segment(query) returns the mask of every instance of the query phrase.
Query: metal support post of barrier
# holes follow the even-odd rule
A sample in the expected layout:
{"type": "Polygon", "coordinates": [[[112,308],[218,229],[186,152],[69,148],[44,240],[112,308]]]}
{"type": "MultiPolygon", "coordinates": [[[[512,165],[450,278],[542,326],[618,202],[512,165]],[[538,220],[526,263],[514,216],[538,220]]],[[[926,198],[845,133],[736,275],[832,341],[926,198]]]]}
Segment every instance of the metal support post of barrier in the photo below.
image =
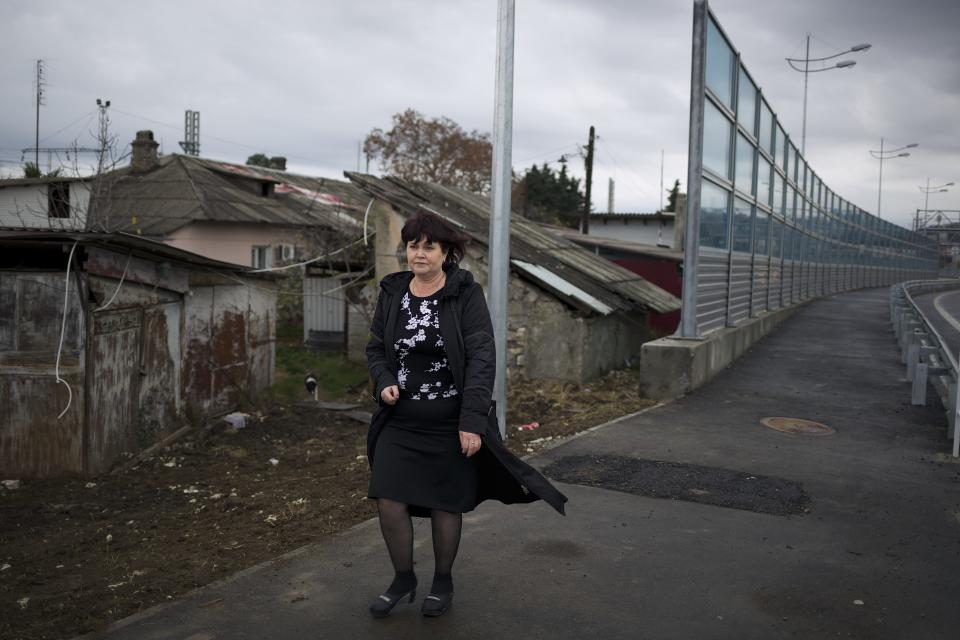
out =
{"type": "Polygon", "coordinates": [[[907,368],[906,381],[912,381],[914,376],[915,370],[920,361],[920,351],[921,345],[917,343],[908,346],[907,363],[906,362],[907,368]]]}
{"type": "MultiPolygon", "coordinates": [[[[952,456],[956,458],[960,457],[960,379],[956,379],[952,387],[952,409],[951,413],[952,421],[948,421],[952,427],[952,456]]],[[[956,371],[955,374],[960,375],[956,371]]]]}
{"type": "Polygon", "coordinates": [[[928,367],[927,363],[921,362],[916,365],[913,378],[911,404],[918,406],[926,406],[926,394],[928,374],[928,367]]]}
{"type": "Polygon", "coordinates": [[[947,423],[947,428],[946,433],[949,440],[952,436],[953,430],[956,423],[957,413],[957,394],[958,386],[956,380],[948,385],[947,394],[947,398],[948,406],[946,411],[947,423]]]}
{"type": "Polygon", "coordinates": [[[916,329],[904,335],[901,341],[901,361],[909,366],[909,355],[910,347],[914,345],[919,346],[918,332],[916,329]]]}
{"type": "Polygon", "coordinates": [[[908,350],[910,345],[919,342],[920,330],[912,326],[915,323],[908,323],[907,331],[901,337],[900,343],[901,351],[901,362],[906,365],[908,361],[908,350]]]}

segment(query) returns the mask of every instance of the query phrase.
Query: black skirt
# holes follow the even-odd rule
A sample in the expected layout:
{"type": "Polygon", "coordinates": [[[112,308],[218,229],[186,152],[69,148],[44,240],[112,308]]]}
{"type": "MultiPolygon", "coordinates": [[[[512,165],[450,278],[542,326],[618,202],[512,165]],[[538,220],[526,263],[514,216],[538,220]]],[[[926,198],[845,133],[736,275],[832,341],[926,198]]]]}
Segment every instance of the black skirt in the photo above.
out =
{"type": "Polygon", "coordinates": [[[459,434],[460,398],[425,400],[399,399],[377,441],[368,493],[369,498],[385,498],[409,505],[411,514],[426,517],[432,509],[456,513],[469,512],[476,507],[477,473],[473,458],[468,458],[461,453],[459,434]]]}

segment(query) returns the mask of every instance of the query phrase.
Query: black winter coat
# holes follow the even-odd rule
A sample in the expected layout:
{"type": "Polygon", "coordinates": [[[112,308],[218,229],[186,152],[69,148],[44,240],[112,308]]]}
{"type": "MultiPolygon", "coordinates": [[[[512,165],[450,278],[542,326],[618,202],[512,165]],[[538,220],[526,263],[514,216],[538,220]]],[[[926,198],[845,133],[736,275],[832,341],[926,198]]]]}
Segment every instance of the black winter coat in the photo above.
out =
{"type": "MultiPolygon", "coordinates": [[[[474,456],[478,470],[478,503],[490,498],[506,503],[529,503],[542,498],[563,515],[567,498],[557,490],[536,470],[512,454],[502,443],[492,398],[496,354],[491,320],[482,289],[470,272],[451,264],[445,266],[446,282],[440,299],[439,322],[448,362],[461,397],[460,430],[480,435],[484,445],[474,456]]],[[[379,406],[372,419],[367,440],[368,460],[372,467],[377,440],[389,418],[392,407],[381,402],[381,392],[388,386],[397,385],[397,362],[394,348],[396,323],[403,294],[408,289],[413,273],[408,271],[391,274],[383,279],[366,352],[368,366],[374,389],[373,395],[379,406]]],[[[412,509],[413,515],[429,515],[412,509]]]]}

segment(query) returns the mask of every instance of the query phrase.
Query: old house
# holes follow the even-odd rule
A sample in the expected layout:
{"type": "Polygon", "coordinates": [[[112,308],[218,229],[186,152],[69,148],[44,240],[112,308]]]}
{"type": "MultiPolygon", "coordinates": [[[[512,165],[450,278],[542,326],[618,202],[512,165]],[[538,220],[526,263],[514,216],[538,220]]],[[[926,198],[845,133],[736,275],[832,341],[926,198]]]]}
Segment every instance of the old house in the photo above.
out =
{"type": "MultiPolygon", "coordinates": [[[[510,275],[508,290],[508,374],[537,379],[585,380],[614,368],[621,367],[640,351],[641,344],[649,338],[644,318],[650,309],[663,313],[678,310],[680,300],[643,278],[548,230],[515,214],[511,220],[510,275]]],[[[482,285],[486,286],[489,220],[487,200],[470,193],[433,184],[407,182],[392,178],[385,179],[347,172],[347,177],[375,200],[370,215],[376,230],[376,278],[405,267],[405,252],[398,232],[406,218],[424,209],[451,220],[472,239],[462,266],[472,271],[482,285]]],[[[367,330],[351,334],[351,353],[361,353],[367,330]]],[[[350,327],[362,325],[359,319],[350,327]]]]}
{"type": "Polygon", "coordinates": [[[231,163],[180,154],[159,156],[152,131],[140,131],[132,144],[131,164],[108,175],[93,205],[90,226],[91,230],[120,230],[146,237],[217,260],[257,268],[267,268],[312,257],[327,250],[335,250],[361,237],[364,208],[370,200],[348,182],[292,174],[282,170],[231,163]]]}
{"type": "Polygon", "coordinates": [[[276,288],[272,276],[255,274],[248,268],[206,258],[167,245],[125,233],[69,232],[0,230],[0,476],[36,478],[66,474],[95,475],[109,470],[125,453],[134,453],[189,422],[235,409],[239,397],[261,391],[273,382],[276,288]]]}
{"type": "Polygon", "coordinates": [[[92,209],[91,229],[122,230],[217,260],[260,269],[276,269],[314,260],[308,269],[283,269],[280,304],[281,321],[293,323],[303,322],[305,343],[343,347],[346,331],[345,302],[342,283],[370,266],[369,248],[363,243],[363,216],[370,199],[349,182],[294,174],[280,169],[236,164],[188,155],[158,156],[152,131],[140,131],[132,145],[132,164],[107,176],[92,209]]]}
{"type": "Polygon", "coordinates": [[[86,228],[88,205],[96,180],[92,177],[47,176],[39,178],[0,179],[0,228],[33,229],[48,229],[81,231],[86,228]]]}

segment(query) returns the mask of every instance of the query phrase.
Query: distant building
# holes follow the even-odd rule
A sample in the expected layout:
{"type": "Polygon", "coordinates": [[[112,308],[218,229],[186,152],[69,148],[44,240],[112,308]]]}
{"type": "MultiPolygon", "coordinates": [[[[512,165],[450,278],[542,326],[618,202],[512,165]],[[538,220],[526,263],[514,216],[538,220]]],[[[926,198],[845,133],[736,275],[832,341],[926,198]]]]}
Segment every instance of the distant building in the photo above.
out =
{"type": "Polygon", "coordinates": [[[673,247],[676,215],[672,212],[656,212],[654,213],[592,213],[590,217],[589,235],[621,241],[664,247],[673,247]]]}
{"type": "Polygon", "coordinates": [[[74,177],[48,176],[39,178],[4,179],[0,181],[0,228],[83,231],[86,227],[88,206],[94,178],[90,177],[79,178],[74,177]]]}

